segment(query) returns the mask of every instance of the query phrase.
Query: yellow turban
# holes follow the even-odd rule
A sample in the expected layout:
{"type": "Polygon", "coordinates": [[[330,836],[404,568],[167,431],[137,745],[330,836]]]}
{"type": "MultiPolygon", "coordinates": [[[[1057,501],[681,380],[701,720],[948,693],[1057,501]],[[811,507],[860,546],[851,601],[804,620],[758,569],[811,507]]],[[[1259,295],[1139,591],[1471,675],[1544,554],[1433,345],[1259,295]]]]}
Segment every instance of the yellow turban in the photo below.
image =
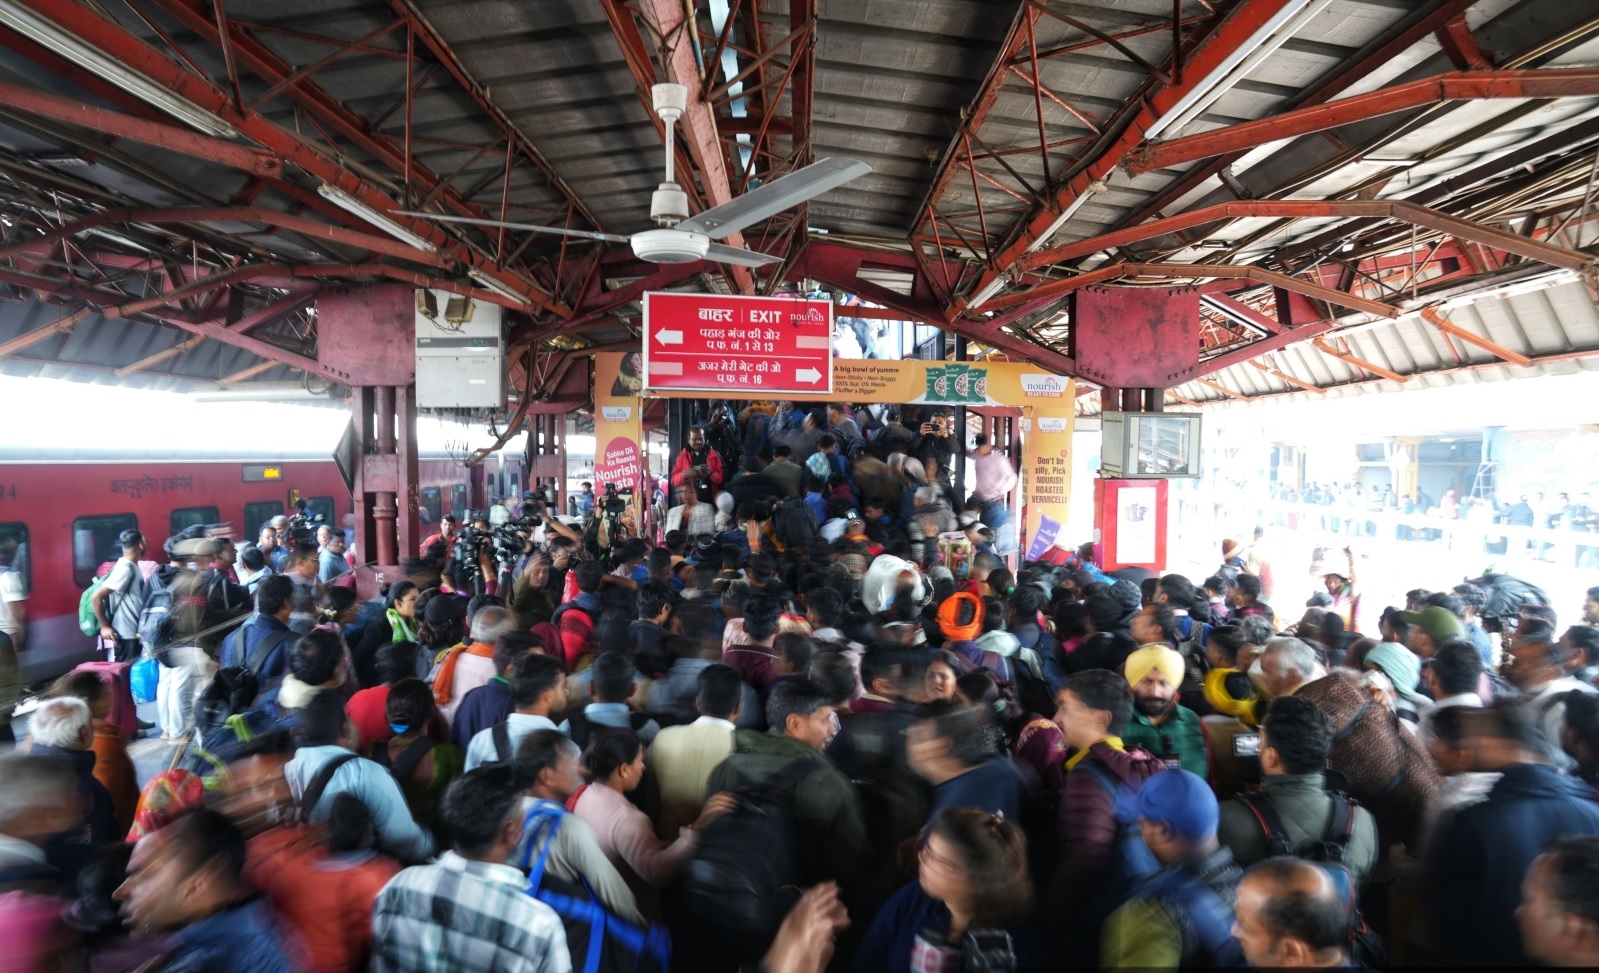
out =
{"type": "Polygon", "coordinates": [[[1127,658],[1125,664],[1125,674],[1129,686],[1137,686],[1151,671],[1158,670],[1173,689],[1181,685],[1185,674],[1185,664],[1182,656],[1174,649],[1161,645],[1146,645],[1132,652],[1127,658]]]}

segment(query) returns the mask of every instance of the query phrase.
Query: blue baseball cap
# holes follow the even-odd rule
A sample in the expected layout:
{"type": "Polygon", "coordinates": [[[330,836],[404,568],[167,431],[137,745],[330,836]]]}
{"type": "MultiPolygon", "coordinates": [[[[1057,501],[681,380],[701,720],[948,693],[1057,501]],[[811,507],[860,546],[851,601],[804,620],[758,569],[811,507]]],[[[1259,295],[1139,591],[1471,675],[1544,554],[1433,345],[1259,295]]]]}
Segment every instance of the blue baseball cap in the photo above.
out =
{"type": "Polygon", "coordinates": [[[1168,769],[1148,778],[1136,794],[1123,797],[1116,803],[1116,816],[1119,821],[1129,822],[1141,819],[1163,822],[1180,836],[1191,838],[1208,837],[1216,832],[1219,818],[1219,806],[1213,791],[1204,779],[1186,770],[1168,769]]]}

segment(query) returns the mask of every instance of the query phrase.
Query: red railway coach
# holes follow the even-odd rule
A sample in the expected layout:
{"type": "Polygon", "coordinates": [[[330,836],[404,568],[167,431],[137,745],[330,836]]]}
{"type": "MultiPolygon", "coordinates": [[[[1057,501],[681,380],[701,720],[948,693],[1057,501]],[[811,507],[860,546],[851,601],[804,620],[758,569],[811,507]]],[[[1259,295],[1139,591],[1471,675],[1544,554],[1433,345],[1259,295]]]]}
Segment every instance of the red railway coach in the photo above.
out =
{"type": "MultiPolygon", "coordinates": [[[[26,648],[19,658],[25,684],[48,680],[95,656],[93,640],[84,636],[76,623],[80,596],[101,568],[118,558],[117,536],[127,528],[139,528],[148,539],[148,559],[161,560],[163,540],[189,526],[202,523],[231,523],[236,541],[254,540],[259,528],[274,516],[292,512],[296,500],[304,498],[311,512],[338,528],[354,522],[351,496],[335,463],[324,454],[263,456],[236,452],[136,454],[131,451],[29,451],[0,449],[0,564],[22,573],[28,594],[26,648]]],[[[425,456],[419,462],[419,507],[424,523],[436,522],[443,514],[487,505],[491,496],[520,490],[521,459],[504,455],[469,470],[447,456],[425,456]]]]}

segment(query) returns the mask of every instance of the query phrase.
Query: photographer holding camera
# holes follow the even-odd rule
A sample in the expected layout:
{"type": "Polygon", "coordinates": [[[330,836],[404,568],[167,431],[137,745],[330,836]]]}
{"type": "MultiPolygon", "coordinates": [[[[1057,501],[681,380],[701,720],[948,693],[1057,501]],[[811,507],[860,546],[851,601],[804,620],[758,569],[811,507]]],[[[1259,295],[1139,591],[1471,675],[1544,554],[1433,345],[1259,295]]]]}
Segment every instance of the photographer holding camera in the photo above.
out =
{"type": "Polygon", "coordinates": [[[687,443],[676,459],[672,473],[673,487],[692,486],[700,502],[713,503],[715,495],[725,481],[725,470],[720,455],[708,446],[704,426],[693,426],[687,434],[687,443]]]}

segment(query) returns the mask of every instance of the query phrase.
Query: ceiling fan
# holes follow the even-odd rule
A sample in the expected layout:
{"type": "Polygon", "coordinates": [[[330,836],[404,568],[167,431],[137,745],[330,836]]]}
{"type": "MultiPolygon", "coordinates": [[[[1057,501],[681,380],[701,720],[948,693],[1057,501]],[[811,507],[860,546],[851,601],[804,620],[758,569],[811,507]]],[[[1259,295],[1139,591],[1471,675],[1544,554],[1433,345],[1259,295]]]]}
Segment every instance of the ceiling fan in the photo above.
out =
{"type": "Polygon", "coordinates": [[[674,176],[674,126],[686,107],[687,87],[676,84],[656,84],[652,90],[654,109],[665,124],[665,180],[652,195],[651,218],[662,227],[625,236],[601,232],[396,210],[398,214],[443,222],[496,227],[629,244],[639,259],[667,264],[704,260],[757,268],[779,262],[780,258],[715,242],[872,171],[867,163],[845,158],[827,158],[774,180],[690,218],[687,197],[674,176]]]}

